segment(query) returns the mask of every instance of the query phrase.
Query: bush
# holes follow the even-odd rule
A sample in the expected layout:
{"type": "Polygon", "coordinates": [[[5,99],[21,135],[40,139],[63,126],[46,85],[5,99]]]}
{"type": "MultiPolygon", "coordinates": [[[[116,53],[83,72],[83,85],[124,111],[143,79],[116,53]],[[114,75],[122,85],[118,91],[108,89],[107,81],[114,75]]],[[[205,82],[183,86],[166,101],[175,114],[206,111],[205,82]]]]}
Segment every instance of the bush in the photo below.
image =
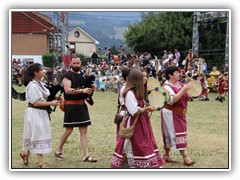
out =
{"type": "MultiPolygon", "coordinates": [[[[43,66],[53,68],[62,64],[62,59],[60,54],[56,54],[56,56],[58,59],[58,61],[55,60],[53,53],[48,53],[43,55],[42,56],[43,66]]],[[[77,55],[81,58],[82,62],[83,67],[84,66],[88,64],[86,63],[89,62],[93,59],[90,58],[92,57],[86,56],[82,54],[77,53],[77,55]]]]}
{"type": "Polygon", "coordinates": [[[77,53],[77,54],[80,58],[82,61],[82,66],[86,66],[88,61],[89,62],[92,60],[90,56],[86,56],[83,54],[77,53]]]}
{"type": "Polygon", "coordinates": [[[62,63],[62,59],[60,54],[56,54],[56,58],[53,54],[54,53],[48,53],[43,55],[42,54],[42,58],[43,66],[48,67],[55,68],[53,67],[57,66],[62,63]]]}

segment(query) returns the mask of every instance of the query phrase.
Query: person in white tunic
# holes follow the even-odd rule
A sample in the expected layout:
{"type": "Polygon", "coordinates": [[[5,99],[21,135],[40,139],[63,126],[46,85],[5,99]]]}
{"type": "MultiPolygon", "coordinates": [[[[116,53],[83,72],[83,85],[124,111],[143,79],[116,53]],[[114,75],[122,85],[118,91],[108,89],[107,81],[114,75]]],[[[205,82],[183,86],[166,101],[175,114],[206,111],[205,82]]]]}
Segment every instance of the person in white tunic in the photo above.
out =
{"type": "MultiPolygon", "coordinates": [[[[131,68],[128,68],[128,67],[122,70],[122,76],[124,80],[124,83],[120,88],[118,95],[118,113],[119,111],[122,116],[123,118],[126,111],[126,106],[125,108],[124,98],[122,94],[126,86],[126,83],[128,75],[131,70],[131,68]]],[[[117,124],[116,135],[116,143],[120,137],[119,134],[119,125],[121,124],[117,124]]]]}
{"type": "Polygon", "coordinates": [[[45,87],[41,80],[43,76],[43,72],[42,65],[38,63],[34,63],[27,69],[24,75],[24,85],[28,87],[26,87],[26,99],[28,102],[28,106],[25,112],[24,117],[23,141],[23,146],[22,151],[20,155],[23,160],[24,165],[28,165],[29,161],[28,160],[30,153],[36,154],[39,168],[47,168],[47,164],[44,161],[43,154],[51,153],[52,149],[51,135],[50,118],[48,113],[46,109],[47,106],[57,106],[59,103],[59,101],[55,100],[47,102],[47,99],[50,94],[49,90],[45,87]]]}

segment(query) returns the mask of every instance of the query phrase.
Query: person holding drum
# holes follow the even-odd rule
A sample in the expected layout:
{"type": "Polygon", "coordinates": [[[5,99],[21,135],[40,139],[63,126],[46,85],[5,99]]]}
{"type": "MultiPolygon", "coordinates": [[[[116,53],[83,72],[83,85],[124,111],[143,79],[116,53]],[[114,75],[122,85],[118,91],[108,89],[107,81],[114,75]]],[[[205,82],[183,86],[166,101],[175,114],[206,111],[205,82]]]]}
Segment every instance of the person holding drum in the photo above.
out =
{"type": "Polygon", "coordinates": [[[126,86],[123,92],[123,96],[125,99],[125,105],[128,112],[125,117],[123,126],[128,127],[134,123],[136,117],[138,116],[134,129],[134,135],[129,139],[125,139],[121,137],[118,141],[113,156],[111,163],[111,168],[120,168],[123,166],[125,157],[127,158],[128,164],[130,168],[160,168],[164,163],[164,162],[160,155],[155,139],[151,125],[150,118],[148,112],[152,112],[156,109],[152,106],[144,106],[147,104],[144,100],[144,80],[143,73],[138,69],[132,69],[129,73],[127,81],[126,86]]]}
{"type": "Polygon", "coordinates": [[[189,84],[185,85],[179,81],[179,76],[180,76],[178,67],[174,66],[170,66],[165,69],[165,73],[167,81],[162,86],[169,91],[170,95],[170,100],[167,105],[164,106],[161,111],[161,117],[162,131],[164,147],[164,152],[165,152],[164,156],[165,162],[174,162],[170,157],[170,148],[173,148],[175,150],[179,150],[183,158],[185,165],[190,166],[196,163],[190,159],[187,154],[187,126],[186,115],[188,98],[189,96],[187,92],[191,87],[189,84]]]}

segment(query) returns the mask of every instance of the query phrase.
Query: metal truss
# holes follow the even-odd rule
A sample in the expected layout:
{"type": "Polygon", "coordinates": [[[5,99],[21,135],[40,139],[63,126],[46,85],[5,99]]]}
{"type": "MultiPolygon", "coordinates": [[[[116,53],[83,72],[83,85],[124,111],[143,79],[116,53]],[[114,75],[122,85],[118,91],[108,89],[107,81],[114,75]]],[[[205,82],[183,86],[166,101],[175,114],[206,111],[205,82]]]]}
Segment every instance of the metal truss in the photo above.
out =
{"type": "Polygon", "coordinates": [[[229,34],[228,36],[229,30],[229,24],[228,26],[229,21],[228,16],[229,18],[228,12],[222,11],[224,12],[194,12],[193,23],[193,32],[192,47],[193,51],[198,55],[199,47],[199,34],[198,29],[200,25],[200,22],[210,22],[216,20],[214,19],[222,18],[226,18],[227,27],[226,30],[226,35],[225,52],[225,65],[228,65],[229,57],[229,34]]]}
{"type": "Polygon", "coordinates": [[[66,45],[68,38],[68,12],[53,12],[53,15],[51,19],[54,26],[54,30],[50,33],[49,42],[49,51],[53,53],[54,59],[54,67],[59,64],[58,60],[58,56],[65,54],[66,54],[66,45]]]}

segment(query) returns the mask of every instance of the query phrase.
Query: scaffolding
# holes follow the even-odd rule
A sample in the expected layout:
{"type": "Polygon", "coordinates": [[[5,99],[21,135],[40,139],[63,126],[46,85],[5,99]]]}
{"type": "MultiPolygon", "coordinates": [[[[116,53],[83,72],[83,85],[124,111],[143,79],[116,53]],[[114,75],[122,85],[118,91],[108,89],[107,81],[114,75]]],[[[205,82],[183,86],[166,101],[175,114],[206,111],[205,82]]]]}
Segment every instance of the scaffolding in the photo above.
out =
{"type": "Polygon", "coordinates": [[[50,32],[49,37],[49,52],[53,53],[53,67],[54,67],[60,64],[58,58],[63,55],[69,53],[66,48],[67,43],[68,39],[68,12],[56,12],[54,11],[51,19],[52,23],[54,26],[54,28],[52,32],[50,32]]]}
{"type": "Polygon", "coordinates": [[[229,13],[224,11],[225,12],[194,12],[193,23],[193,32],[192,47],[193,51],[198,55],[199,49],[199,31],[198,31],[200,24],[200,22],[210,22],[215,20],[216,19],[221,18],[225,18],[226,20],[227,25],[226,30],[226,34],[225,51],[225,65],[228,66],[229,58],[229,17],[229,13]]]}

